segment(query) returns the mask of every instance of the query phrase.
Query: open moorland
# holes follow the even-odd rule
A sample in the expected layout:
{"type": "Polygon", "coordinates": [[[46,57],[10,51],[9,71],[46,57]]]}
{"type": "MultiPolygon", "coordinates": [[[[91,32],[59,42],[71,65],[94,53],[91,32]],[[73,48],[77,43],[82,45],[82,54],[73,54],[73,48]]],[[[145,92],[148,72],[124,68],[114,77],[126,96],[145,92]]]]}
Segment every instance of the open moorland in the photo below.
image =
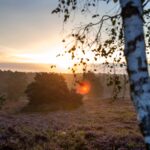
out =
{"type": "Polygon", "coordinates": [[[130,101],[126,99],[123,100],[121,99],[114,102],[109,99],[99,99],[85,98],[82,106],[75,110],[68,111],[64,111],[37,113],[26,113],[10,114],[1,112],[0,117],[0,149],[3,150],[144,150],[143,139],[138,128],[135,113],[132,105],[130,101]]]}

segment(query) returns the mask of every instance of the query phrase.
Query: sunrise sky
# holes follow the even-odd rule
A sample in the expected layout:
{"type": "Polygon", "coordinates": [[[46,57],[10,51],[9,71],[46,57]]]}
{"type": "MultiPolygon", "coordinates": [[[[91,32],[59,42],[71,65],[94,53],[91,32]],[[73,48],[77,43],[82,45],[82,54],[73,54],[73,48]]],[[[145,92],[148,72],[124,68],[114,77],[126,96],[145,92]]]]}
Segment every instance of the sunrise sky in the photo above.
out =
{"type": "MultiPolygon", "coordinates": [[[[70,22],[63,27],[63,18],[56,15],[51,15],[51,11],[57,6],[57,0],[0,0],[0,59],[0,69],[11,69],[15,70],[16,65],[16,70],[20,68],[25,68],[18,65],[23,64],[27,70],[31,70],[31,63],[42,64],[57,64],[61,69],[65,69],[73,64],[70,59],[66,57],[60,58],[56,58],[56,56],[59,52],[63,50],[63,47],[61,41],[63,37],[67,34],[74,25],[78,24],[82,20],[87,20],[88,16],[79,16],[78,13],[74,16],[74,18],[69,21],[70,22]]],[[[106,10],[105,4],[103,2],[102,5],[103,5],[99,11],[103,14],[106,10]]],[[[39,70],[41,69],[36,69],[39,70]]]]}
{"type": "Polygon", "coordinates": [[[61,32],[61,28],[62,20],[51,14],[51,10],[56,7],[56,1],[48,0],[0,0],[0,20],[1,24],[0,31],[0,48],[1,62],[28,62],[45,63],[54,62],[55,51],[59,49],[60,47],[61,32]]]}

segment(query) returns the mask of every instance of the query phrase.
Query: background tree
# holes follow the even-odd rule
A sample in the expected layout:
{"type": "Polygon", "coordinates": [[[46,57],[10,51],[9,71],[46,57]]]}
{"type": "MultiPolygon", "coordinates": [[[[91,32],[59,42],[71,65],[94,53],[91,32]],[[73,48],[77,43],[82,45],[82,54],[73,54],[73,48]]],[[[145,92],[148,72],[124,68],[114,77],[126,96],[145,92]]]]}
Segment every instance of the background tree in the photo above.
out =
{"type": "Polygon", "coordinates": [[[97,75],[92,72],[87,72],[89,73],[84,73],[83,76],[83,80],[88,81],[90,82],[91,86],[90,92],[88,94],[89,96],[96,97],[102,97],[103,91],[104,93],[102,86],[101,79],[100,81],[100,76],[97,75]]]}
{"type": "Polygon", "coordinates": [[[26,73],[16,72],[10,72],[7,79],[5,83],[7,85],[5,89],[6,91],[7,98],[8,100],[12,100],[16,101],[19,100],[20,97],[25,96],[24,92],[28,84],[27,77],[26,73]]]}
{"type": "MultiPolygon", "coordinates": [[[[86,25],[81,24],[81,26],[72,31],[70,36],[72,40],[71,45],[68,45],[68,50],[65,52],[71,54],[72,59],[75,59],[76,55],[76,51],[80,50],[85,55],[87,51],[91,51],[95,54],[94,59],[96,60],[101,57],[106,58],[105,64],[111,68],[115,65],[125,66],[127,62],[127,68],[131,90],[131,97],[135,106],[138,116],[139,123],[147,145],[147,149],[150,149],[150,87],[146,55],[146,46],[150,46],[150,42],[149,31],[150,27],[148,19],[150,18],[149,0],[90,0],[92,1],[87,0],[83,1],[77,0],[58,0],[58,7],[51,13],[62,13],[64,18],[65,23],[70,17],[72,11],[80,9],[81,13],[89,12],[92,14],[92,18],[97,18],[97,21],[92,21],[86,25]],[[98,13],[91,13],[93,9],[89,8],[98,6],[98,4],[103,2],[109,3],[107,5],[114,3],[114,5],[120,4],[117,11],[102,16],[98,13]],[[101,36],[103,31],[108,35],[102,40],[101,36]],[[107,58],[111,58],[113,61],[113,65],[109,63],[107,58]],[[145,42],[143,27],[145,27],[146,37],[147,37],[145,42]],[[126,61],[121,59],[123,59],[123,50],[125,55],[126,61]]],[[[85,57],[83,58],[79,58],[79,64],[75,64],[74,68],[75,66],[82,64],[85,68],[82,70],[84,71],[86,67],[89,60],[90,59],[85,57]]],[[[75,68],[71,70],[75,73],[75,68]]],[[[65,40],[62,41],[65,42],[65,40]]]]}
{"type": "Polygon", "coordinates": [[[26,73],[19,72],[5,71],[0,71],[0,93],[4,94],[6,99],[11,101],[16,101],[20,99],[20,97],[21,97],[25,96],[24,92],[27,86],[30,81],[28,81],[28,77],[26,73]]]}
{"type": "Polygon", "coordinates": [[[50,110],[59,109],[69,109],[79,107],[82,103],[82,96],[78,94],[76,94],[74,90],[69,90],[65,81],[62,75],[51,73],[37,73],[34,79],[34,81],[30,84],[28,86],[26,90],[26,93],[29,99],[29,104],[27,108],[28,109],[33,109],[33,111],[40,109],[50,110]]]}

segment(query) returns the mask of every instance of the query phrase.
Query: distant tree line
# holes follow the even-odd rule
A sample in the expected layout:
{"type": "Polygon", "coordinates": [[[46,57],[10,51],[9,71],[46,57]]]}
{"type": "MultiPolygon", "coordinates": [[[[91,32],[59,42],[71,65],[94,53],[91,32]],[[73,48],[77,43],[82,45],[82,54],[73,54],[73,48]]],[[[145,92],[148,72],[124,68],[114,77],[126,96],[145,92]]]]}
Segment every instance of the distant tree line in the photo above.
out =
{"type": "MultiPolygon", "coordinates": [[[[73,83],[74,77],[72,74],[66,74],[44,73],[26,73],[22,72],[2,71],[0,69],[0,109],[3,104],[5,104],[5,101],[10,102],[19,102],[25,99],[29,101],[29,102],[27,106],[24,110],[31,111],[39,111],[43,109],[46,110],[44,111],[50,110],[71,109],[79,107],[82,103],[82,98],[84,97],[76,93],[76,91],[75,87],[73,83]]],[[[126,91],[126,86],[129,86],[124,83],[124,75],[120,75],[120,76],[122,80],[118,83],[118,80],[109,80],[115,78],[110,78],[114,75],[109,75],[110,76],[109,78],[107,74],[94,74],[93,72],[90,72],[82,74],[77,74],[77,76],[82,82],[82,80],[86,80],[90,82],[91,86],[91,90],[90,91],[87,95],[88,96],[95,98],[95,97],[101,99],[111,97],[113,96],[113,92],[117,90],[114,88],[120,89],[121,87],[121,90],[119,90],[119,96],[128,96],[129,91],[126,91]],[[112,86],[115,85],[115,88],[112,86]],[[117,81],[118,85],[116,83],[117,81]]]]}
{"type": "Polygon", "coordinates": [[[4,71],[0,71],[0,94],[5,95],[5,98],[8,100],[15,101],[19,100],[20,97],[25,95],[24,92],[29,82],[28,77],[26,73],[20,72],[4,71]]]}
{"type": "Polygon", "coordinates": [[[87,72],[89,73],[84,73],[83,76],[82,80],[86,80],[90,82],[91,86],[91,89],[89,93],[88,92],[88,96],[92,97],[101,98],[101,99],[106,98],[113,98],[111,99],[116,100],[121,97],[122,98],[129,97],[129,87],[127,75],[123,74],[118,75],[112,74],[105,74],[99,73],[101,74],[96,74],[92,72],[87,72]]]}
{"type": "Polygon", "coordinates": [[[33,79],[34,74],[32,73],[17,72],[7,71],[1,71],[0,69],[0,107],[2,107],[2,106],[5,102],[6,101],[12,101],[16,102],[20,100],[20,98],[26,96],[24,92],[27,87],[27,86],[33,79]]]}

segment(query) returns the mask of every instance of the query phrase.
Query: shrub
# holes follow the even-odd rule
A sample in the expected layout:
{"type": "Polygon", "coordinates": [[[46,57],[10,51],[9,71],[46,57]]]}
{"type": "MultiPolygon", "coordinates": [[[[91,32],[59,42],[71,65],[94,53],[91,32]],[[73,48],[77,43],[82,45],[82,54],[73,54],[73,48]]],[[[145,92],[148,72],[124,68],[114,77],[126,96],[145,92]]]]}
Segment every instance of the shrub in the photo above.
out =
{"type": "Polygon", "coordinates": [[[26,90],[25,93],[26,93],[29,100],[28,109],[29,107],[35,109],[32,111],[39,110],[47,110],[66,109],[75,108],[81,105],[82,103],[82,96],[78,94],[76,94],[74,90],[69,90],[65,81],[65,80],[62,75],[61,75],[54,73],[37,73],[35,77],[33,82],[28,85],[26,90]]]}

